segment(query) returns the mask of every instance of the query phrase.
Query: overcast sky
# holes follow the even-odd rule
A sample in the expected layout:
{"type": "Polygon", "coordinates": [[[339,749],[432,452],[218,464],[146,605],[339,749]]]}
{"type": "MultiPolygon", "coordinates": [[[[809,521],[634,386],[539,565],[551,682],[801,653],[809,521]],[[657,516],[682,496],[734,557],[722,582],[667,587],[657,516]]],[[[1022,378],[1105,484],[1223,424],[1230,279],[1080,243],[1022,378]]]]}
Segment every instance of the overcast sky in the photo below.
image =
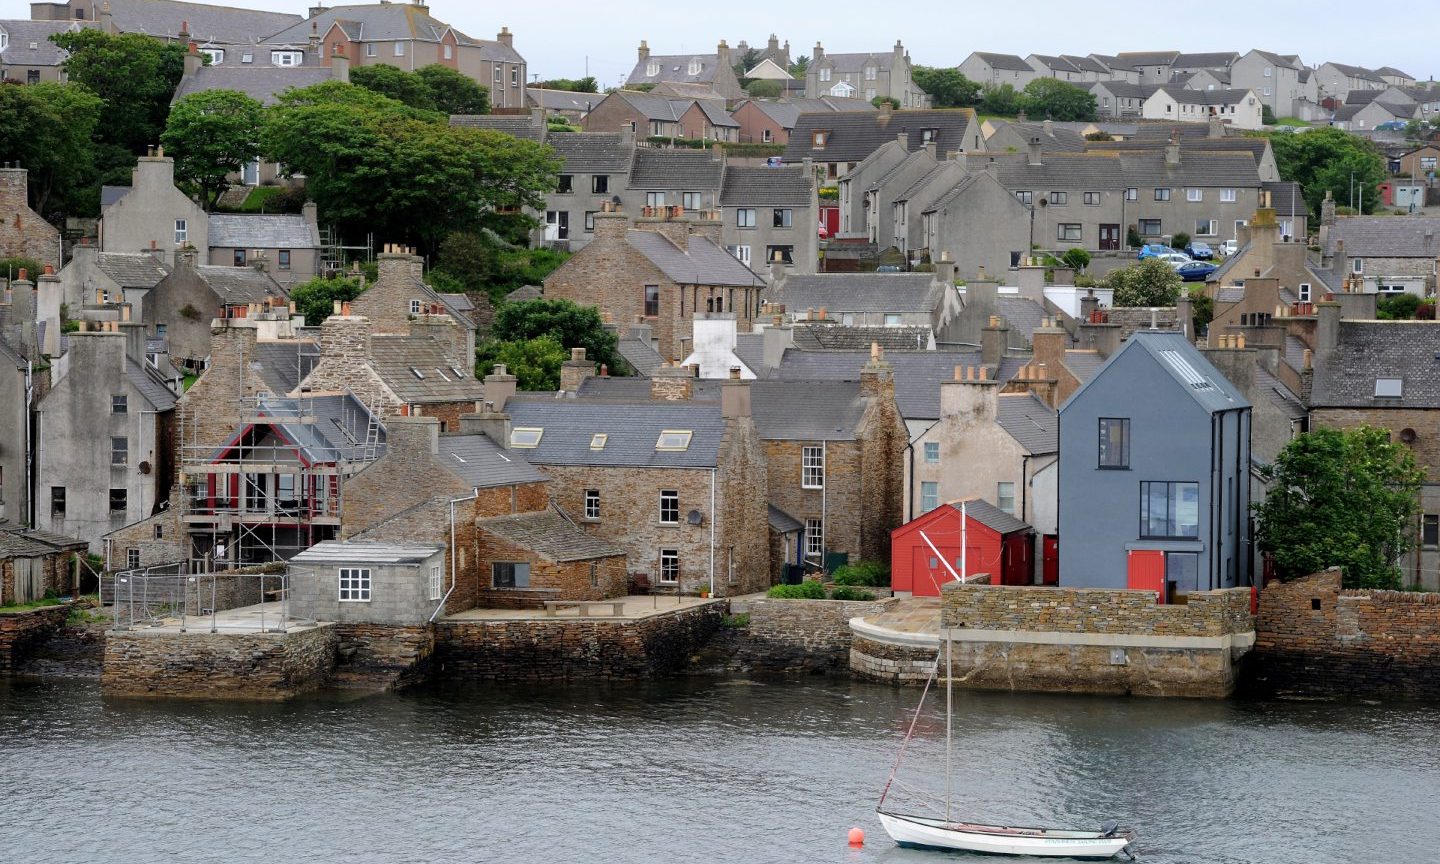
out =
{"type": "MultiPolygon", "coordinates": [[[[817,40],[832,52],[887,51],[900,38],[917,64],[957,66],[973,49],[1007,53],[1079,54],[1169,49],[1191,52],[1257,48],[1298,55],[1309,65],[1331,60],[1370,67],[1393,65],[1422,80],[1432,77],[1440,64],[1433,34],[1418,25],[1410,32],[1383,7],[1331,0],[1284,4],[1253,0],[1219,0],[1193,5],[1113,0],[1099,4],[1063,0],[963,3],[947,0],[910,0],[892,7],[842,0],[820,3],[732,0],[721,3],[678,0],[552,0],[497,4],[463,0],[431,0],[431,14],[476,38],[492,38],[503,24],[515,32],[515,46],[539,77],[580,77],[588,71],[607,86],[620,82],[634,65],[639,41],[644,38],[655,53],[713,52],[718,39],[763,46],[771,31],[791,43],[792,56],[810,55],[817,40]]],[[[311,4],[305,0],[234,0],[230,5],[305,13],[311,4]]],[[[28,2],[0,0],[0,18],[28,18],[28,2]]]]}

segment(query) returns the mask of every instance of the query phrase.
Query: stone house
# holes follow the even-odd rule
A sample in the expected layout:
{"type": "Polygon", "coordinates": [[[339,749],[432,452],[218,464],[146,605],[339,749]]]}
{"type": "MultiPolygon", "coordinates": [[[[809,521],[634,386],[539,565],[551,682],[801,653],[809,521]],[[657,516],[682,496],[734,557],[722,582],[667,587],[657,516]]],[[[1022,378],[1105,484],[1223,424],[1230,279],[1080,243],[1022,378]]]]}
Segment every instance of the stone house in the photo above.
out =
{"type": "Polygon", "coordinates": [[[672,84],[701,85],[714,96],[726,100],[743,98],[743,91],[732,67],[735,61],[725,40],[720,40],[714,53],[682,55],[653,55],[643,39],[637,51],[637,61],[625,82],[626,86],[672,84]]]}
{"type": "Polygon", "coordinates": [[[84,553],[86,545],[83,541],[46,531],[24,528],[13,523],[0,523],[0,606],[22,604],[41,599],[48,592],[59,594],[69,593],[77,589],[77,574],[74,562],[75,555],[84,553]]]}
{"type": "Polygon", "coordinates": [[[0,334],[0,520],[23,524],[31,524],[29,484],[29,459],[31,446],[32,364],[23,353],[11,347],[4,336],[0,334]]]}
{"type": "Polygon", "coordinates": [[[588,533],[624,548],[629,571],[652,585],[688,593],[705,587],[725,596],[764,590],[770,583],[765,450],[752,414],[750,383],[734,379],[723,382],[719,401],[692,400],[694,381],[686,369],[666,366],[650,380],[652,398],[631,400],[555,399],[549,396],[516,398],[505,404],[510,423],[509,448],[552,477],[554,502],[588,533]]]}
{"type": "Polygon", "coordinates": [[[876,112],[877,108],[866,100],[825,97],[814,99],[792,97],[777,100],[747,99],[735,107],[730,116],[739,124],[738,141],[742,143],[759,143],[788,144],[791,133],[800,114],[810,112],[828,112],[845,111],[876,112]]]}
{"type": "Polygon", "coordinates": [[[208,263],[214,266],[255,267],[263,269],[285,288],[320,275],[320,238],[315,205],[311,201],[305,205],[303,214],[211,214],[209,224],[208,263]]]}
{"type": "Polygon", "coordinates": [[[1039,74],[1026,60],[1017,55],[983,52],[972,52],[958,67],[961,73],[970,80],[985,85],[996,87],[1009,83],[1018,92],[1039,74]]]}
{"type": "Polygon", "coordinates": [[[178,189],[174,181],[174,159],[165,156],[161,148],[139,159],[132,173],[132,185],[128,187],[106,186],[101,190],[100,250],[104,252],[142,252],[156,250],[166,256],[185,247],[207,249],[209,216],[202,207],[178,189]]]}
{"type": "Polygon", "coordinates": [[[714,212],[697,214],[699,219],[672,210],[632,220],[622,212],[601,212],[594,215],[594,239],[548,276],[545,282],[544,296],[598,307],[604,320],[617,323],[641,322],[651,325],[657,351],[665,358],[680,358],[690,353],[692,317],[699,312],[735,312],[739,332],[750,332],[765,285],[764,280],[721,247],[721,226],[714,212]]]}
{"type": "Polygon", "coordinates": [[[1201,121],[1214,117],[1239,129],[1258,130],[1262,128],[1262,102],[1252,90],[1244,89],[1194,90],[1168,85],[1160,87],[1142,103],[1140,117],[1150,120],[1201,121]]]}
{"type": "Polygon", "coordinates": [[[603,94],[579,92],[532,87],[527,87],[525,91],[526,107],[542,109],[547,115],[563,117],[572,124],[580,125],[592,109],[603,99],[603,94]]]}
{"type": "Polygon", "coordinates": [[[814,273],[818,265],[818,202],[813,171],[808,163],[797,166],[763,168],[726,165],[719,196],[722,227],[722,243],[743,264],[779,261],[787,271],[803,274],[814,273]]]}
{"type": "Polygon", "coordinates": [[[154,333],[165,337],[170,355],[179,364],[188,369],[202,369],[211,347],[211,320],[215,318],[242,318],[266,305],[283,305],[285,294],[280,285],[265,272],[249,267],[213,266],[196,263],[199,255],[195,248],[187,247],[175,251],[174,266],[144,298],[141,319],[154,333]]]}
{"type": "Polygon", "coordinates": [[[35,485],[42,502],[35,515],[39,528],[84,539],[95,553],[102,550],[102,537],[110,531],[149,516],[168,501],[175,478],[174,448],[176,396],[146,360],[146,332],[140,322],[106,323],[100,332],[85,329],[69,335],[69,350],[54,364],[54,385],[36,407],[35,485]]]}
{"type": "Polygon", "coordinates": [[[0,257],[27,257],[42,263],[59,264],[61,256],[61,241],[59,231],[28,206],[28,170],[21,168],[8,166],[0,167],[0,213],[4,214],[0,221],[0,257]]]}
{"type": "Polygon", "coordinates": [[[341,624],[423,625],[428,622],[450,581],[444,567],[444,547],[419,543],[386,543],[375,541],[330,541],[318,543],[289,560],[290,604],[316,619],[341,624]]]}
{"type": "Polygon", "coordinates": [[[1363,278],[1365,292],[1384,294],[1406,292],[1424,297],[1435,294],[1437,263],[1440,258],[1440,218],[1418,217],[1349,216],[1335,218],[1333,225],[1321,225],[1320,242],[1323,252],[1322,262],[1341,278],[1355,276],[1363,278]]]}
{"type": "Polygon", "coordinates": [[[673,98],[658,94],[621,89],[612,91],[593,107],[582,123],[583,131],[611,133],[629,131],[638,137],[649,138],[684,138],[680,119],[694,100],[687,98],[673,98]]]}
{"type": "Polygon", "coordinates": [[[67,81],[63,64],[68,55],[51,40],[51,36],[79,30],[92,24],[80,21],[0,20],[0,80],[12,80],[30,84],[67,81]]]}
{"type": "Polygon", "coordinates": [[[368,318],[375,334],[412,334],[417,323],[443,324],[447,316],[458,330],[434,329],[427,331],[438,338],[443,334],[454,334],[455,341],[448,351],[451,358],[465,361],[460,365],[468,367],[475,352],[475,322],[461,311],[462,295],[442,294],[435,291],[423,281],[424,261],[409,248],[387,245],[385,251],[376,256],[378,273],[376,281],[363,289],[350,305],[354,315],[368,318]]]}
{"type": "Polygon", "coordinates": [[[953,282],[953,268],[943,261],[936,273],[832,273],[808,275],[783,275],[772,282],[768,301],[784,306],[787,315],[794,320],[830,319],[844,326],[894,327],[922,327],[942,338],[962,308],[953,282]]]}
{"type": "Polygon", "coordinates": [[[825,166],[825,177],[832,181],[844,175],[886,143],[897,140],[902,133],[906,136],[905,147],[913,152],[933,143],[937,154],[985,150],[982,132],[973,110],[969,108],[891,111],[883,107],[878,112],[805,112],[798,117],[782,158],[787,163],[801,163],[808,157],[814,165],[825,166]]]}
{"type": "Polygon", "coordinates": [[[726,167],[725,155],[719,148],[701,150],[640,147],[635,150],[621,197],[623,211],[635,213],[661,213],[668,207],[678,207],[691,212],[714,211],[719,205],[719,195],[726,167]]]}
{"type": "Polygon", "coordinates": [[[124,253],[99,251],[97,247],[86,241],[72,248],[72,258],[58,274],[62,284],[62,301],[75,311],[87,306],[108,306],[114,304],[129,304],[137,321],[143,316],[144,300],[149,293],[170,271],[156,254],[145,252],[124,253]]]}
{"type": "Polygon", "coordinates": [[[909,55],[898,39],[890,52],[828,54],[818,41],[806,71],[805,95],[809,98],[828,96],[846,98],[861,98],[868,103],[879,98],[894,99],[900,108],[920,109],[929,106],[929,97],[912,79],[912,67],[909,55]]]}
{"type": "Polygon", "coordinates": [[[1339,287],[1337,274],[1322,269],[1310,259],[1303,238],[1289,235],[1274,209],[1261,207],[1241,233],[1241,247],[1207,278],[1206,291],[1215,303],[1212,332],[1221,334],[1229,324],[1240,325],[1242,316],[1258,314],[1273,314],[1276,303],[1287,306],[1298,301],[1308,302],[1320,299],[1326,291],[1339,287]],[[1258,292],[1247,290],[1261,279],[1274,281],[1275,289],[1258,292]]]}
{"type": "Polygon", "coordinates": [[[1400,156],[1398,176],[1413,176],[1418,179],[1424,178],[1427,184],[1434,185],[1437,172],[1437,163],[1440,163],[1440,146],[1433,144],[1427,144],[1408,151],[1400,156]]]}
{"type": "Polygon", "coordinates": [[[1065,587],[1125,587],[1167,592],[1168,582],[1176,593],[1249,585],[1252,571],[1249,519],[1250,403],[1181,333],[1144,330],[1133,334],[1059,410],[1060,469],[1058,523],[1062,539],[1058,582],[1065,587]]]}

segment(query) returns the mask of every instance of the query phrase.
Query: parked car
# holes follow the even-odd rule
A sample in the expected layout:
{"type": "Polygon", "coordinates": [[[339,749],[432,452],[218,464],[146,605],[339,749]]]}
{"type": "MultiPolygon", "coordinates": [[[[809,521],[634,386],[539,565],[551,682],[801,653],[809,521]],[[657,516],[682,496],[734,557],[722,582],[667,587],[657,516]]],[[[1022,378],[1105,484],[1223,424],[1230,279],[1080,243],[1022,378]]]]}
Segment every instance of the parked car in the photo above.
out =
{"type": "Polygon", "coordinates": [[[1175,268],[1184,282],[1201,282],[1206,280],[1210,275],[1219,269],[1217,265],[1204,261],[1190,261],[1175,268]]]}
{"type": "Polygon", "coordinates": [[[887,264],[883,264],[876,267],[876,273],[898,273],[902,272],[900,265],[887,264]]]}
{"type": "Polygon", "coordinates": [[[1181,252],[1170,250],[1172,251],[1159,255],[1151,256],[1162,261],[1177,269],[1184,264],[1191,263],[1193,259],[1181,252]]]}
{"type": "Polygon", "coordinates": [[[1220,251],[1223,256],[1228,257],[1235,254],[1239,248],[1238,240],[1231,239],[1223,242],[1220,247],[1220,251]]]}
{"type": "Polygon", "coordinates": [[[1190,257],[1196,260],[1208,260],[1213,259],[1215,255],[1214,251],[1207,243],[1201,242],[1192,242],[1184,250],[1190,257]]]}
{"type": "Polygon", "coordinates": [[[1147,258],[1159,256],[1176,251],[1166,244],[1147,244],[1142,246],[1137,257],[1138,260],[1144,260],[1147,258]]]}

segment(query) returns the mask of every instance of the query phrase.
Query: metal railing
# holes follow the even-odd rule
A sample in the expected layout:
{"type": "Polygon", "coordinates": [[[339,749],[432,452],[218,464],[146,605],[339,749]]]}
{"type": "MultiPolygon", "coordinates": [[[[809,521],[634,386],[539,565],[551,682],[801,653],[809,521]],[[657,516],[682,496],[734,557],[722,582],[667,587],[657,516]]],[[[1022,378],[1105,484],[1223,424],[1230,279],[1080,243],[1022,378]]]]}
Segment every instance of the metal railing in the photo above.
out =
{"type": "Polygon", "coordinates": [[[101,579],[100,595],[101,607],[111,615],[113,631],[173,627],[182,633],[197,629],[209,631],[287,633],[291,627],[315,624],[313,603],[292,597],[293,576],[299,575],[313,579],[313,571],[294,568],[282,573],[249,573],[233,571],[186,573],[182,563],[149,568],[118,571],[101,579]]]}

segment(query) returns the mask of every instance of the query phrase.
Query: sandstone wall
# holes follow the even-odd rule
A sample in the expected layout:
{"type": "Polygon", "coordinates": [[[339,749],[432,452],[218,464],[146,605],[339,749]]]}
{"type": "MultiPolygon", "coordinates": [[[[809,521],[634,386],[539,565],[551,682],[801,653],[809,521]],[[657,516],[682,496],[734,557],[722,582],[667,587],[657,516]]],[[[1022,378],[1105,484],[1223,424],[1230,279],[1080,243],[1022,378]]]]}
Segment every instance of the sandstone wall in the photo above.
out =
{"type": "Polygon", "coordinates": [[[1203,637],[1252,632],[1255,622],[1250,614],[1251,592],[1248,588],[1189,593],[1187,604],[1156,605],[1153,592],[1116,589],[1086,589],[949,584],[943,588],[943,622],[946,627],[985,630],[1053,631],[1084,633],[1203,637]]]}
{"type": "Polygon", "coordinates": [[[361,689],[391,689],[417,682],[426,674],[435,646],[434,632],[431,626],[394,626],[367,624],[339,624],[334,627],[336,633],[338,665],[332,684],[361,689]]]}
{"type": "Polygon", "coordinates": [[[238,701],[280,701],[319,687],[329,676],[335,664],[337,633],[334,625],[325,625],[286,634],[212,634],[205,632],[112,631],[107,633],[101,683],[104,694],[115,696],[216,699],[238,701]]]}
{"type": "Polygon", "coordinates": [[[15,671],[42,645],[56,634],[64,624],[70,610],[70,603],[24,611],[0,613],[0,673],[15,671]]]}
{"type": "Polygon", "coordinates": [[[850,618],[880,614],[895,600],[861,601],[762,599],[749,602],[750,623],[738,660],[753,670],[771,672],[810,671],[838,672],[847,669],[852,639],[850,618]]]}

